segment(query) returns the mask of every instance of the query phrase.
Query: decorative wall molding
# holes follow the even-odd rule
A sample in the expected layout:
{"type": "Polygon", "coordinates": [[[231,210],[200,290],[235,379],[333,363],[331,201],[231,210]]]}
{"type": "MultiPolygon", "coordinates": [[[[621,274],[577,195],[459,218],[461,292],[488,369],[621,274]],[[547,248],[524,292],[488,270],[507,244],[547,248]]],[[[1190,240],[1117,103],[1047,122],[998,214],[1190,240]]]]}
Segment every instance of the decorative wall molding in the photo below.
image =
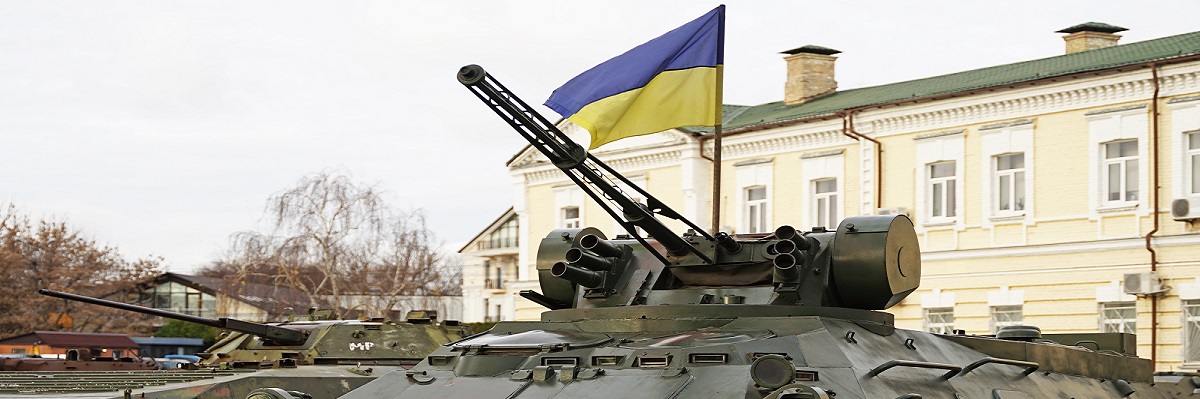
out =
{"type": "MultiPolygon", "coordinates": [[[[662,152],[648,153],[625,158],[603,160],[604,162],[614,169],[619,171],[640,170],[665,165],[678,165],[681,161],[682,150],[673,150],[662,152]]],[[[549,165],[547,161],[542,161],[547,166],[525,173],[528,186],[554,181],[568,180],[562,171],[549,165]]]]}
{"type": "Polygon", "coordinates": [[[1084,116],[1090,116],[1113,113],[1116,113],[1134,110],[1145,109],[1147,106],[1147,104],[1137,104],[1135,105],[1130,105],[1126,106],[1103,109],[1085,112],[1084,116]]]}
{"type": "MultiPolygon", "coordinates": [[[[856,142],[843,135],[840,130],[827,130],[817,132],[803,133],[732,143],[723,143],[722,152],[724,159],[732,159],[743,156],[758,156],[777,153],[790,152],[801,149],[825,147],[856,142]]],[[[712,141],[705,142],[704,154],[712,158],[712,141]]]]}
{"type": "MultiPolygon", "coordinates": [[[[887,117],[866,121],[860,116],[855,127],[860,132],[866,131],[868,125],[871,131],[882,134],[935,129],[943,126],[966,125],[988,120],[1023,117],[1121,102],[1144,100],[1152,96],[1154,88],[1152,80],[1148,76],[1145,78],[1087,86],[1072,85],[1053,92],[1036,94],[1020,97],[887,117]]],[[[1200,71],[1189,70],[1171,75],[1160,76],[1160,95],[1200,90],[1200,71]]],[[[1115,76],[1118,78],[1139,73],[1134,72],[1115,76]]]]}
{"type": "Polygon", "coordinates": [[[800,159],[806,159],[824,157],[836,155],[840,155],[844,153],[844,149],[836,149],[832,150],[812,152],[801,154],[800,159]]]}
{"type": "Polygon", "coordinates": [[[738,167],[742,166],[746,166],[772,162],[774,159],[772,156],[767,158],[759,158],[742,161],[736,163],[732,166],[738,167]]]}
{"type": "Polygon", "coordinates": [[[1032,124],[1036,121],[1032,118],[1025,118],[1012,121],[998,123],[985,125],[979,128],[980,131],[1000,129],[1017,126],[1032,124]]]}
{"type": "Polygon", "coordinates": [[[957,129],[953,130],[931,133],[921,134],[914,137],[913,136],[913,140],[921,140],[933,138],[949,136],[956,135],[960,135],[965,133],[965,129],[957,129]]]}

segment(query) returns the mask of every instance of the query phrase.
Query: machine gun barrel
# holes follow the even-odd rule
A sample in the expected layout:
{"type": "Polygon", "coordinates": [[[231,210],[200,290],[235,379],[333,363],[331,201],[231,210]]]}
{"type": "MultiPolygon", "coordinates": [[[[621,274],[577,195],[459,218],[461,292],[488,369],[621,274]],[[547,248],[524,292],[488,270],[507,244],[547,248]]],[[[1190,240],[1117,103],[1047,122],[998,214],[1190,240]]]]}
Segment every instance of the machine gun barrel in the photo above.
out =
{"type": "Polygon", "coordinates": [[[38,289],[39,294],[102,306],[163,317],[256,335],[283,344],[299,344],[306,341],[307,335],[303,332],[287,328],[227,318],[212,319],[167,311],[135,305],[95,298],[74,294],[44,289],[38,289]]]}
{"type": "MultiPolygon", "coordinates": [[[[630,182],[570,139],[565,134],[504,87],[478,65],[469,65],[461,68],[457,76],[459,81],[510,125],[557,167],[565,173],[616,220],[633,233],[633,226],[639,227],[664,246],[671,255],[682,256],[692,252],[706,263],[713,263],[709,258],[673,232],[664,224],[653,217],[655,213],[681,221],[707,239],[713,238],[691,222],[630,182]],[[643,206],[626,194],[611,180],[610,176],[645,197],[649,206],[643,206]],[[613,210],[605,201],[616,205],[622,215],[613,210]]],[[[658,253],[642,240],[641,244],[656,254],[658,253]]],[[[660,258],[665,264],[667,259],[660,258]]]]}

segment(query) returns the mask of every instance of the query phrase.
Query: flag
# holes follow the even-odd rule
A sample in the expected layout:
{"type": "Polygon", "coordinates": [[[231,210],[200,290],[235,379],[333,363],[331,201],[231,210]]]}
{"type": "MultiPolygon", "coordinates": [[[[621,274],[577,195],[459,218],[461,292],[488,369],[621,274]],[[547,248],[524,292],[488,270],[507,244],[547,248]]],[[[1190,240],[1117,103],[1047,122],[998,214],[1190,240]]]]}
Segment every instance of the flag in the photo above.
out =
{"type": "Polygon", "coordinates": [[[659,132],[684,126],[715,126],[720,123],[721,101],[720,87],[723,61],[724,4],[701,17],[600,64],[572,79],[552,93],[545,105],[591,133],[590,150],[622,138],[659,132]]]}

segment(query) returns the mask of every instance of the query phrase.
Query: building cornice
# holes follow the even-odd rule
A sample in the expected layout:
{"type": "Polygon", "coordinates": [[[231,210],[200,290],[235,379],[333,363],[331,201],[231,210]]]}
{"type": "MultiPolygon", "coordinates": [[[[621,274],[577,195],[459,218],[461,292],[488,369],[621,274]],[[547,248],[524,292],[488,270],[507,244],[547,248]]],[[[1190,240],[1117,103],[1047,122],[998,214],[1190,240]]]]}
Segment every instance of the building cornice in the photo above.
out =
{"type": "MultiPolygon", "coordinates": [[[[736,141],[732,140],[723,144],[722,149],[723,159],[732,160],[741,157],[766,155],[790,152],[800,150],[817,148],[854,143],[855,141],[843,135],[840,130],[826,130],[814,132],[801,132],[771,137],[736,141]]],[[[713,154],[712,147],[712,141],[705,142],[704,155],[711,158],[713,154]]]]}
{"type": "MultiPolygon", "coordinates": [[[[1088,82],[1069,82],[1036,86],[1029,88],[1004,90],[1002,95],[978,95],[945,101],[939,106],[930,106],[939,102],[876,111],[864,111],[856,117],[856,131],[883,136],[975,124],[1044,114],[1105,106],[1150,99],[1155,87],[1148,71],[1142,70],[1092,79],[1088,82]],[[926,108],[919,112],[906,112],[904,108],[926,108]]],[[[1196,64],[1181,68],[1172,68],[1174,73],[1162,72],[1159,76],[1161,97],[1200,91],[1200,70],[1196,64]]]]}
{"type": "MultiPolygon", "coordinates": [[[[627,171],[647,169],[660,166],[677,164],[681,161],[683,152],[680,148],[665,151],[651,152],[643,152],[633,156],[623,158],[603,160],[604,162],[614,169],[620,171],[627,171]]],[[[527,184],[531,186],[556,181],[566,181],[567,178],[562,171],[546,162],[534,168],[524,169],[516,172],[526,176],[527,184]]]]}

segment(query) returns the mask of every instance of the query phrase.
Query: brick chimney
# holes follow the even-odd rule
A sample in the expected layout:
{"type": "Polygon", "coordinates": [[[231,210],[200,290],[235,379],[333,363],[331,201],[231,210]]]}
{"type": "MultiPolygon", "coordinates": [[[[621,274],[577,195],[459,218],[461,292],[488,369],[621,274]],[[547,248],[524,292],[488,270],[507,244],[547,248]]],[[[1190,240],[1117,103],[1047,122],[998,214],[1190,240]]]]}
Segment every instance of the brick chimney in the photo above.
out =
{"type": "Polygon", "coordinates": [[[840,51],[819,46],[807,45],[802,47],[781,52],[788,55],[784,58],[787,63],[787,80],[785,84],[785,91],[784,102],[788,105],[800,104],[815,98],[836,92],[837,84],[834,77],[834,63],[837,58],[832,55],[840,53],[840,51]]]}
{"type": "Polygon", "coordinates": [[[1062,38],[1066,41],[1066,54],[1070,54],[1090,50],[1108,47],[1117,45],[1121,36],[1114,33],[1128,30],[1124,28],[1103,23],[1093,22],[1088,22],[1057,31],[1057,33],[1063,33],[1068,34],[1062,38]]]}

